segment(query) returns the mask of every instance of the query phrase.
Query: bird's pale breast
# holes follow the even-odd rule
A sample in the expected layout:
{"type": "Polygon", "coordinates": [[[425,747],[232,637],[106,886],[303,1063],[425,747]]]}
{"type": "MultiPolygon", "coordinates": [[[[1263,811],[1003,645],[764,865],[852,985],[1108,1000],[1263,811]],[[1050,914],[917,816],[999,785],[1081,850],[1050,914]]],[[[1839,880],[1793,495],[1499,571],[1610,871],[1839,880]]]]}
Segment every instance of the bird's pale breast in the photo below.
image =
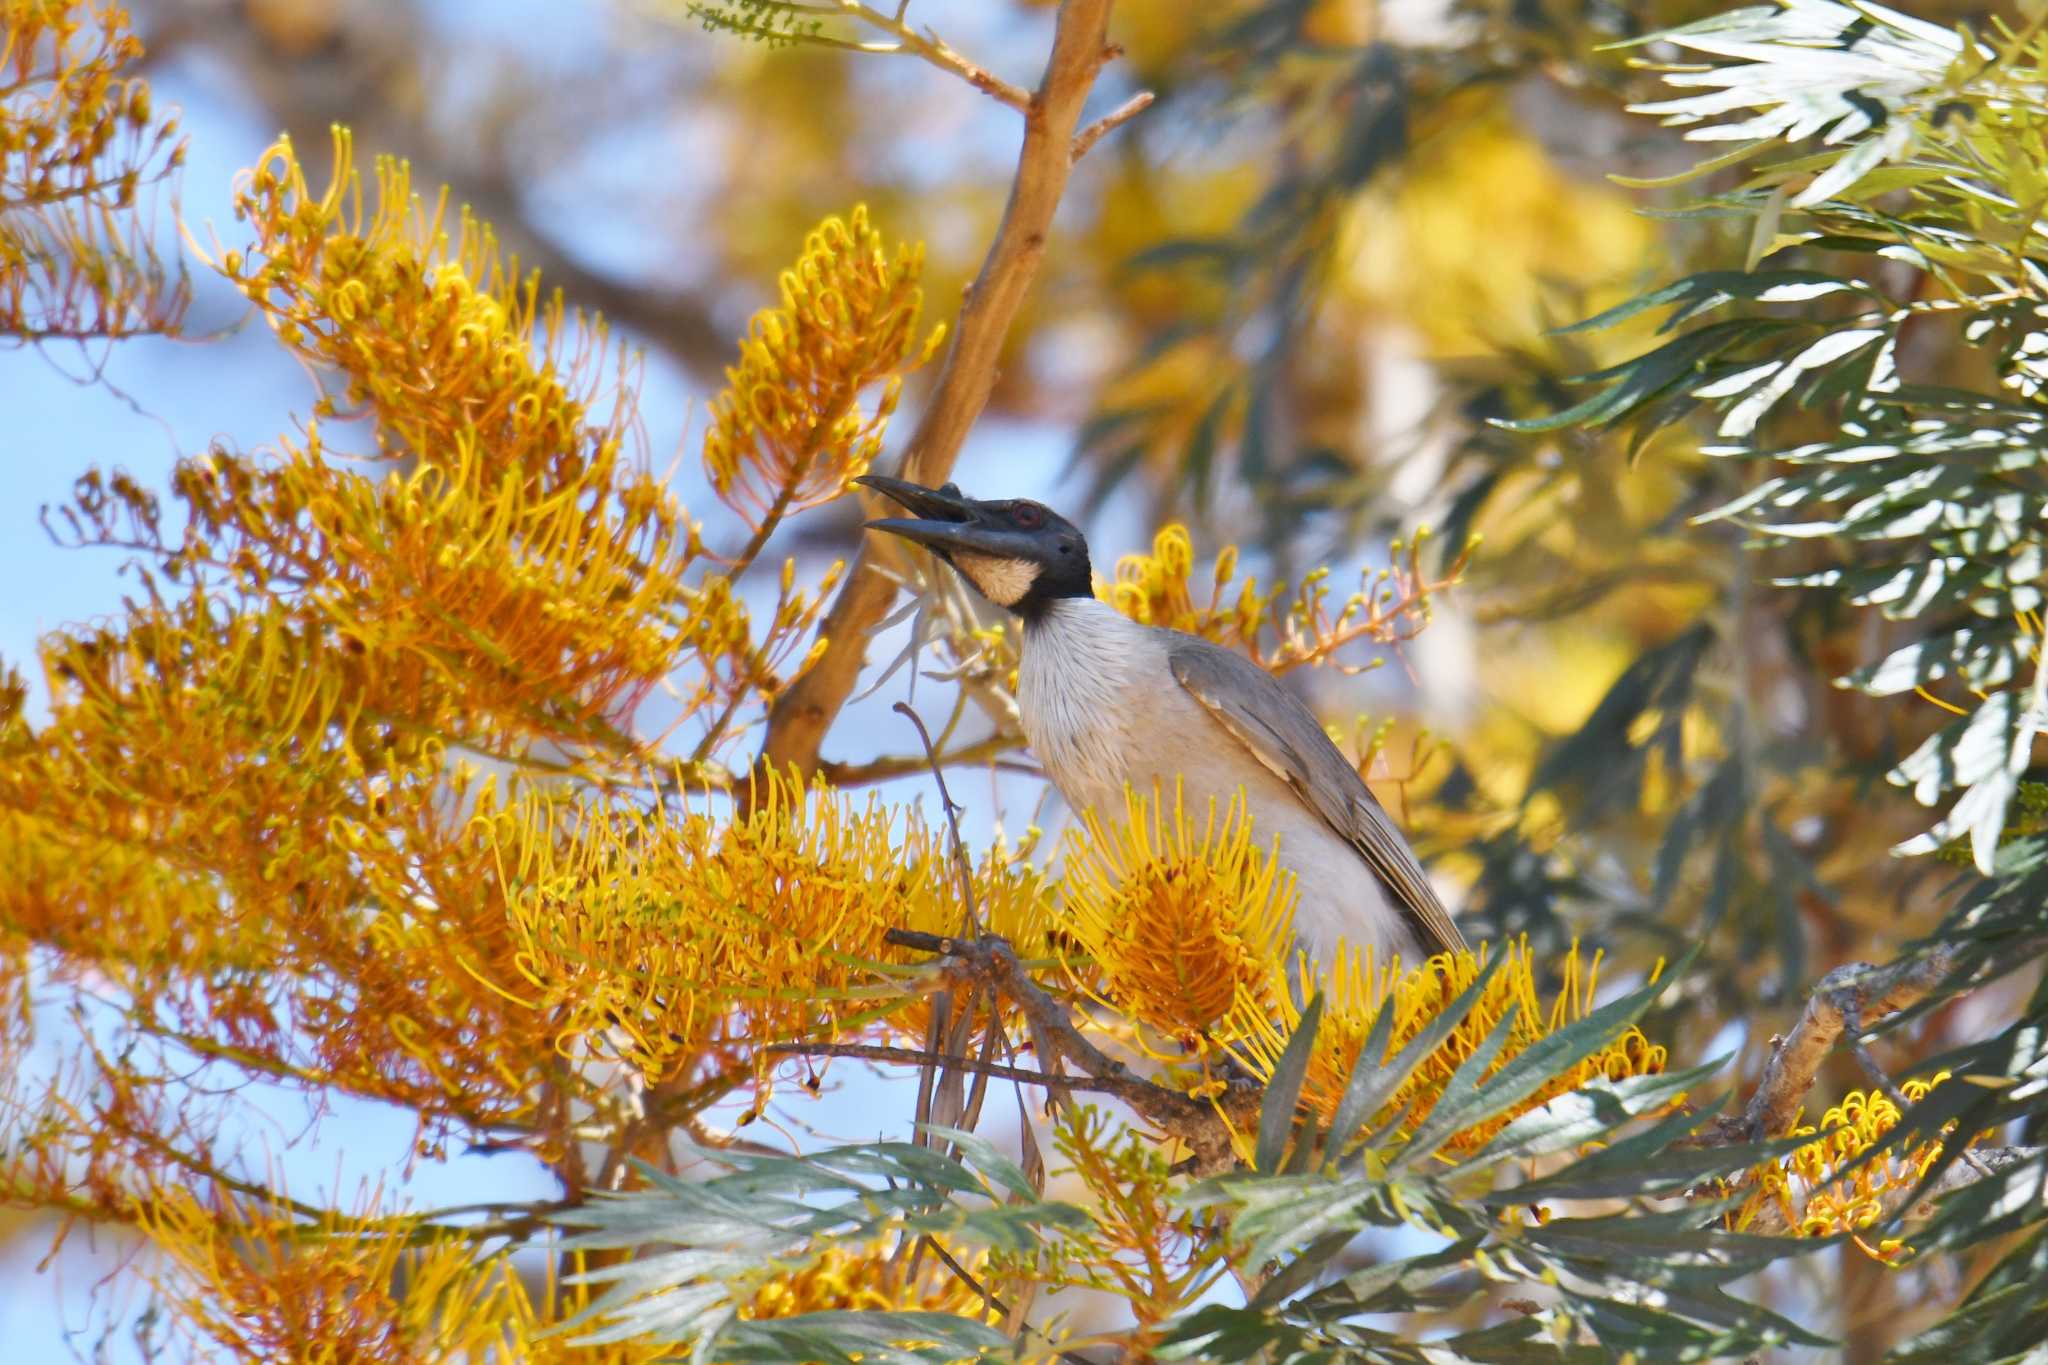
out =
{"type": "Polygon", "coordinates": [[[1229,734],[1174,678],[1167,660],[1168,635],[1130,621],[1105,604],[1088,598],[1057,601],[1026,633],[1019,679],[1019,705],[1030,746],[1069,805],[1114,823],[1123,817],[1125,784],[1171,794],[1178,780],[1189,812],[1201,819],[1213,798],[1220,812],[1243,789],[1259,843],[1269,846],[1278,838],[1280,862],[1297,881],[1296,933],[1304,948],[1322,964],[1333,962],[1339,938],[1357,950],[1370,947],[1382,964],[1395,952],[1410,964],[1420,959],[1416,941],[1385,890],[1359,853],[1229,734]]]}

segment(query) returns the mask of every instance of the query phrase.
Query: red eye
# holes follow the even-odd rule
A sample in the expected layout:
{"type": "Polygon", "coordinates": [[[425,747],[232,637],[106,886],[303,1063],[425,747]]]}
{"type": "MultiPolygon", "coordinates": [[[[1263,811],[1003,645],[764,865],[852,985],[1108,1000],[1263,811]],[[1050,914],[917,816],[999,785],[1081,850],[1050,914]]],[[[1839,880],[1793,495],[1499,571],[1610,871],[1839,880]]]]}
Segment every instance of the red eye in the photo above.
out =
{"type": "Polygon", "coordinates": [[[1012,518],[1015,524],[1025,529],[1034,529],[1043,524],[1043,511],[1035,505],[1027,503],[1020,503],[1013,509],[1012,518]]]}

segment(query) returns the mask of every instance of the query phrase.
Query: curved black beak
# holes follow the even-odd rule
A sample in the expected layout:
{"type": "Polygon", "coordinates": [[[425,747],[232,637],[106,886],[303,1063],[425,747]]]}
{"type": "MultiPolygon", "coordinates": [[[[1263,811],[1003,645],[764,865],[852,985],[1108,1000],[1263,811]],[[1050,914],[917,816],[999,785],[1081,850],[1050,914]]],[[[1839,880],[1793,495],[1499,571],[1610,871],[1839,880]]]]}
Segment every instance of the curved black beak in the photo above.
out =
{"type": "Polygon", "coordinates": [[[866,521],[865,528],[889,533],[944,554],[954,550],[999,557],[1028,557],[1036,546],[1030,534],[996,523],[985,505],[965,496],[951,483],[934,490],[900,479],[866,474],[852,481],[876,490],[916,515],[910,518],[886,518],[866,521]]]}
{"type": "Polygon", "coordinates": [[[951,522],[964,522],[974,519],[976,504],[962,493],[956,485],[949,483],[935,490],[904,480],[876,475],[863,475],[851,481],[857,484],[871,488],[889,498],[919,518],[951,522]]]}

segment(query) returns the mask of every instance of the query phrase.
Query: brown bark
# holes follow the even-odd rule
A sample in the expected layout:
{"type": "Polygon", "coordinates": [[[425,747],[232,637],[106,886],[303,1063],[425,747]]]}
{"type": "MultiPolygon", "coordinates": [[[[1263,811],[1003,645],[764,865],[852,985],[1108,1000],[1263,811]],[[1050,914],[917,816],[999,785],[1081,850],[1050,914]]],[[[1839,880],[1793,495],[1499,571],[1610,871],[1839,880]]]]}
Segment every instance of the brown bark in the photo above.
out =
{"type": "MultiPolygon", "coordinates": [[[[1065,0],[1059,10],[1052,50],[1042,81],[1029,100],[1017,170],[1006,209],[980,273],[967,292],[936,387],[901,464],[900,476],[929,485],[943,482],[952,470],[967,434],[984,409],[996,380],[1001,348],[1035,279],[1074,157],[1079,116],[1101,68],[1115,54],[1105,39],[1112,0],[1065,0]]],[[[759,763],[783,771],[793,765],[807,777],[818,771],[821,742],[850,695],[864,663],[868,638],[890,608],[897,586],[863,547],[820,629],[826,644],[821,656],[775,701],[759,763]]]]}

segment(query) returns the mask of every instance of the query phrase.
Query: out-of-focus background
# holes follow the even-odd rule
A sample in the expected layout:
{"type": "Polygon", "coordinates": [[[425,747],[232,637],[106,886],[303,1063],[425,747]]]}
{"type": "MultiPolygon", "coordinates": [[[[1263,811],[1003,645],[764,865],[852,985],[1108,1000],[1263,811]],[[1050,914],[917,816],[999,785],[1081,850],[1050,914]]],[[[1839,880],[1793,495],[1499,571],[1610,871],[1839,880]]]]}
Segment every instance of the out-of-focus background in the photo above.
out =
{"type": "MultiPolygon", "coordinates": [[[[1727,532],[1688,527],[1728,486],[1678,438],[1511,437],[1485,422],[1564,406],[1570,377],[1633,352],[1642,331],[1558,337],[1549,330],[1738,244],[1724,224],[1643,217],[1660,200],[1604,178],[1658,175],[1693,159],[1626,104],[1651,92],[1610,43],[1708,11],[1699,3],[1121,0],[1112,31],[1123,47],[1091,116],[1146,88],[1160,99],[1081,163],[998,387],[956,475],[972,493],[1039,497],[1086,524],[1103,574],[1171,519],[1188,523],[1203,561],[1231,541],[1268,577],[1328,566],[1343,585],[1425,523],[1450,547],[1483,536],[1464,585],[1442,597],[1432,628],[1374,672],[1295,677],[1351,742],[1355,716],[1386,725],[1378,785],[1477,930],[1601,946],[1619,978],[1706,937],[1722,965],[1658,1025],[1690,1061],[1759,1045],[1814,975],[1925,928],[1935,907],[1883,857],[1914,814],[1862,807],[1853,774],[1899,750],[1898,716],[1824,684],[1872,643],[1761,588],[1727,532]],[[1687,802],[1698,808],[1688,843],[1672,848],[1664,833],[1687,802]],[[1275,49],[1281,23],[1301,23],[1316,51],[1275,49]],[[1746,793],[1733,805],[1703,797],[1719,776],[1746,793]]],[[[929,315],[950,316],[1000,214],[1019,135],[1013,113],[913,59],[770,48],[705,33],[661,0],[136,0],[156,100],[178,106],[190,144],[175,232],[235,244],[229,187],[283,131],[320,178],[332,123],[351,126],[359,157],[390,153],[490,222],[519,260],[644,349],[645,446],[693,509],[716,513],[695,457],[703,414],[747,321],[815,221],[863,201],[888,235],[927,243],[929,315]]],[[[158,486],[175,460],[216,443],[253,450],[305,420],[314,388],[229,286],[191,259],[195,297],[183,339],[0,353],[0,658],[30,661],[38,632],[107,611],[125,590],[118,553],[55,549],[38,521],[87,465],[119,466],[158,486]]],[[[247,1169],[287,1171],[294,1191],[384,1189],[438,1204],[539,1192],[545,1173],[516,1154],[414,1160],[406,1116],[367,1105],[316,1113],[281,1091],[242,1144],[247,1169]]],[[[104,1279],[132,1247],[84,1227],[50,1255],[47,1226],[0,1220],[0,1337],[8,1360],[136,1359],[130,1328],[147,1295],[104,1279]]],[[[1010,82],[1032,85],[1046,48],[1051,6],[1026,0],[920,0],[913,14],[1010,82]]],[[[1778,1307],[1858,1339],[1889,1340],[1917,1285],[1848,1256],[1829,1285],[1787,1277],[1778,1307]]],[[[774,1115],[796,1140],[874,1135],[886,1085],[848,1066],[821,1100],[784,1102],[774,1115]]],[[[972,838],[1062,818],[1026,772],[957,779],[972,838]]],[[[907,748],[900,673],[834,731],[839,759],[907,748]]],[[[850,506],[796,519],[770,549],[811,562],[848,555],[858,534],[850,506]]]]}

